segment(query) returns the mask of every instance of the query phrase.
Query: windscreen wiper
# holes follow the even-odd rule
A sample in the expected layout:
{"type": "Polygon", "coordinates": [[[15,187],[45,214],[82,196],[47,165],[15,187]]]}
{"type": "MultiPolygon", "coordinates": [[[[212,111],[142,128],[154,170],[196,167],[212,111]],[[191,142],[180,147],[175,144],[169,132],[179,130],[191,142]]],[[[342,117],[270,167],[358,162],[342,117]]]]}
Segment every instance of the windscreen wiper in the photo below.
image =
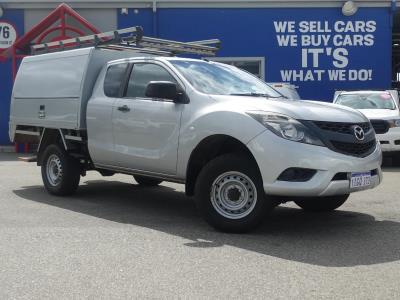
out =
{"type": "Polygon", "coordinates": [[[229,95],[242,96],[247,96],[258,97],[275,98],[286,98],[287,100],[287,97],[282,95],[280,96],[272,96],[268,94],[252,92],[250,93],[233,93],[229,95]]]}
{"type": "Polygon", "coordinates": [[[248,92],[250,93],[233,93],[229,95],[241,96],[245,96],[262,97],[269,97],[269,95],[267,94],[252,92],[248,92]]]}
{"type": "Polygon", "coordinates": [[[289,99],[287,96],[281,95],[279,96],[267,96],[270,98],[280,98],[289,99]]]}

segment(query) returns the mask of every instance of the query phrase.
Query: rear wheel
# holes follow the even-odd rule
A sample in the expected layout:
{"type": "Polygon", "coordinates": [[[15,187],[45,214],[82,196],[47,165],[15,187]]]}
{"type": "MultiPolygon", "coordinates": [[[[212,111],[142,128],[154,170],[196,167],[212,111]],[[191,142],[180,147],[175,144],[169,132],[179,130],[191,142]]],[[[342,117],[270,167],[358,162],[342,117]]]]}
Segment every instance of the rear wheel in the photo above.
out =
{"type": "Polygon", "coordinates": [[[162,183],[162,180],[155,178],[148,177],[136,175],[135,174],[134,178],[136,182],[140,185],[147,186],[156,186],[162,183]]]}
{"type": "Polygon", "coordinates": [[[80,179],[80,163],[70,156],[68,154],[65,150],[57,145],[53,144],[48,146],[43,153],[43,159],[41,167],[42,180],[47,191],[52,194],[62,196],[73,194],[77,190],[80,179]]]}
{"type": "Polygon", "coordinates": [[[298,206],[307,211],[316,212],[326,212],[334,210],[341,206],[341,205],[345,203],[349,196],[349,194],[345,194],[347,195],[338,195],[334,196],[318,197],[303,198],[294,201],[298,206]]]}
{"type": "Polygon", "coordinates": [[[245,232],[251,230],[261,223],[266,215],[275,205],[265,194],[263,189],[262,180],[257,167],[253,161],[243,156],[232,154],[227,154],[216,158],[208,163],[201,171],[196,182],[195,189],[195,201],[200,212],[206,221],[212,226],[219,230],[229,232],[245,232]]]}

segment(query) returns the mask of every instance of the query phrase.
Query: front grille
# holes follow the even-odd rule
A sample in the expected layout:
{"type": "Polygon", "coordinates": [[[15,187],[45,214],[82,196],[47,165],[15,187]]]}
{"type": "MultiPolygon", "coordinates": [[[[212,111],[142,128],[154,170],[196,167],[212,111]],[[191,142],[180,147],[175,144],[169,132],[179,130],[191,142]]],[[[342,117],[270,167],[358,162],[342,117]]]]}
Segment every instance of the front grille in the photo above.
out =
{"type": "Polygon", "coordinates": [[[346,134],[354,134],[353,127],[357,125],[363,128],[364,132],[368,132],[370,129],[370,125],[368,122],[360,123],[348,123],[336,122],[332,122],[314,121],[314,124],[320,128],[320,129],[339,133],[346,134]]]}
{"type": "Polygon", "coordinates": [[[318,133],[318,136],[326,146],[333,151],[347,155],[358,157],[366,157],[374,151],[376,147],[375,133],[370,122],[361,122],[357,123],[345,122],[310,121],[309,121],[310,127],[318,133]],[[362,140],[359,140],[355,134],[355,126],[360,126],[364,131],[364,136],[362,140]]]}
{"type": "Polygon", "coordinates": [[[348,178],[348,173],[344,172],[339,172],[341,173],[336,173],[332,179],[332,181],[347,180],[348,178]]]}
{"type": "Polygon", "coordinates": [[[378,134],[382,134],[386,133],[389,129],[389,123],[387,121],[383,120],[371,120],[371,123],[377,135],[378,134]]]}
{"type": "Polygon", "coordinates": [[[376,145],[376,141],[375,140],[371,140],[371,141],[364,143],[352,143],[336,141],[330,141],[335,150],[344,154],[352,155],[353,156],[364,157],[370,154],[374,150],[376,145]]]}
{"type": "MultiPolygon", "coordinates": [[[[348,180],[348,178],[350,174],[346,172],[340,172],[335,174],[331,181],[348,180]]],[[[369,172],[371,172],[371,176],[374,176],[378,175],[378,169],[374,169],[369,172]]]]}

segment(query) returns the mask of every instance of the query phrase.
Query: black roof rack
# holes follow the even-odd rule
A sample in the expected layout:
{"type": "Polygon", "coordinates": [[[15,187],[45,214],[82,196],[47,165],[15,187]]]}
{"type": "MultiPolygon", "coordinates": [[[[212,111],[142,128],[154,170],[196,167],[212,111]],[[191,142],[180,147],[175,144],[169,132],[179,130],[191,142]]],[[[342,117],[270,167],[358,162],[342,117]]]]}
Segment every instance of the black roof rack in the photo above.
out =
{"type": "Polygon", "coordinates": [[[75,49],[79,48],[94,47],[120,51],[131,50],[138,52],[148,53],[160,55],[171,56],[179,54],[192,54],[214,56],[220,47],[220,41],[216,39],[188,42],[181,42],[144,36],[142,27],[137,26],[118,30],[106,32],[47,43],[32,45],[31,50],[32,55],[75,49]]]}

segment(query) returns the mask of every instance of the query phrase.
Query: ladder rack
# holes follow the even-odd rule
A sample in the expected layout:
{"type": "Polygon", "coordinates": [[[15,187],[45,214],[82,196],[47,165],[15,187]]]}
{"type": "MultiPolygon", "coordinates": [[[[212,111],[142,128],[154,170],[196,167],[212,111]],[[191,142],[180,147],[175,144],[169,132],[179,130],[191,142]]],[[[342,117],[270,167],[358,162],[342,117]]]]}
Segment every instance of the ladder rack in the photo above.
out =
{"type": "Polygon", "coordinates": [[[210,56],[214,56],[220,47],[220,41],[216,39],[188,42],[181,42],[144,36],[142,27],[137,26],[118,30],[106,32],[85,36],[73,38],[47,43],[32,45],[31,50],[32,55],[75,49],[79,48],[94,47],[105,49],[121,51],[130,50],[158,55],[171,56],[179,54],[193,54],[210,56]]]}

